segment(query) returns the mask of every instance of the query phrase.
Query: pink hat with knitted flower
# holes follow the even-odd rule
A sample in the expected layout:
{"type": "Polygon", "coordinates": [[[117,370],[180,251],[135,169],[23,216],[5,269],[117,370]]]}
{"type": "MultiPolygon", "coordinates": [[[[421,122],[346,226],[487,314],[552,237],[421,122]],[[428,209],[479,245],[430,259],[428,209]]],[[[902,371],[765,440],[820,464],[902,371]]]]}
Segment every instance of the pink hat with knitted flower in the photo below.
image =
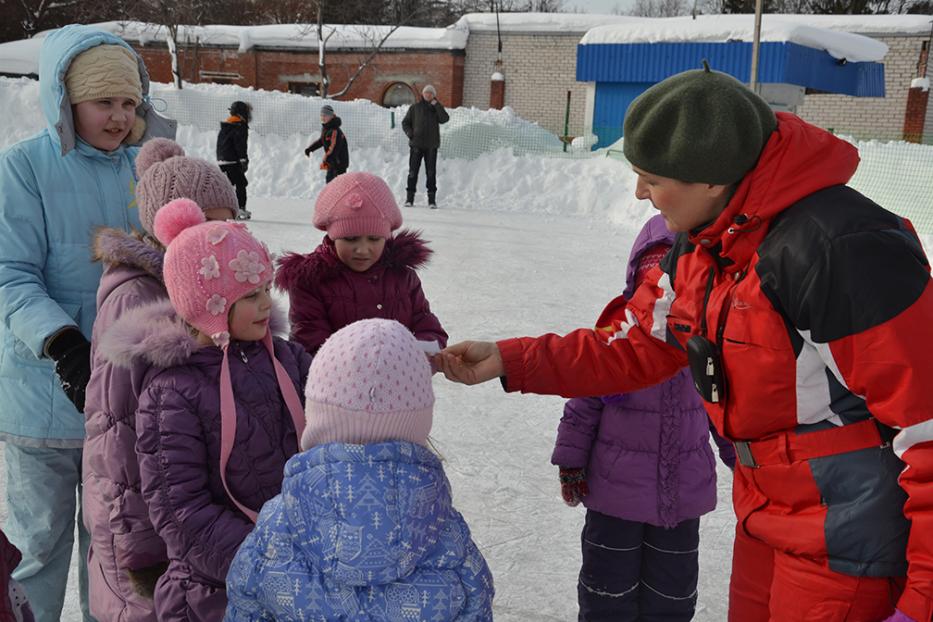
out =
{"type": "Polygon", "coordinates": [[[267,248],[252,236],[242,223],[214,221],[207,222],[201,210],[193,200],[177,199],[167,204],[155,214],[154,234],[167,248],[164,259],[163,278],[171,301],[178,314],[189,324],[214,340],[217,345],[224,346],[229,340],[228,314],[234,303],[274,277],[272,265],[267,248]]]}
{"type": "Polygon", "coordinates": [[[315,205],[313,221],[314,226],[325,231],[331,239],[371,235],[389,238],[392,231],[400,227],[402,223],[402,216],[392,192],[384,180],[377,176],[363,172],[353,172],[340,175],[326,185],[319,195],[315,205]]]}
{"type": "MultiPolygon", "coordinates": [[[[242,505],[227,488],[225,472],[236,432],[236,410],[230,373],[228,352],[230,340],[228,316],[235,302],[273,279],[273,269],[268,249],[251,235],[243,223],[206,221],[200,207],[190,199],[176,199],[155,212],[154,234],[167,248],[164,258],[163,277],[172,304],[179,316],[203,334],[208,335],[224,353],[220,378],[221,427],[221,451],[220,470],[223,483],[232,501],[255,522],[257,512],[242,505]]],[[[304,417],[299,396],[286,371],[275,357],[271,333],[267,330],[263,342],[272,361],[280,391],[289,409],[298,437],[303,433],[304,417]]]]}
{"type": "Polygon", "coordinates": [[[360,444],[399,440],[425,445],[432,425],[434,400],[430,364],[411,332],[396,320],[368,319],[350,324],[333,334],[318,351],[312,362],[305,391],[307,424],[301,439],[302,449],[333,442],[360,444]]]}

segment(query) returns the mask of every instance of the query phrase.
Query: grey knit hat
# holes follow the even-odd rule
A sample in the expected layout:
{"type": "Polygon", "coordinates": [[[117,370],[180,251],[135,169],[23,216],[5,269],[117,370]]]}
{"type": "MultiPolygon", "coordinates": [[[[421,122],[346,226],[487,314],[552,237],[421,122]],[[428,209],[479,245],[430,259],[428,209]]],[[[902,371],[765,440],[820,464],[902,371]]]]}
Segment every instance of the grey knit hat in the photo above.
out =
{"type": "Polygon", "coordinates": [[[777,126],[775,114],[763,99],[734,78],[724,73],[711,71],[704,60],[704,69],[687,71],[672,76],[649,88],[631,103],[625,115],[623,152],[630,163],[646,172],[683,181],[730,185],[739,181],[753,168],[770,136],[777,126]]]}
{"type": "Polygon", "coordinates": [[[194,200],[203,211],[215,208],[227,209],[234,215],[238,213],[238,205],[233,187],[224,173],[214,164],[201,159],[186,156],[182,147],[175,142],[166,138],[156,138],[145,142],[134,161],[138,177],[135,192],[140,221],[145,231],[154,236],[154,224],[156,213],[166,204],[174,199],[185,198],[194,200]]]}
{"type": "Polygon", "coordinates": [[[332,117],[335,116],[335,112],[332,106],[325,104],[320,108],[320,114],[332,117]]]}

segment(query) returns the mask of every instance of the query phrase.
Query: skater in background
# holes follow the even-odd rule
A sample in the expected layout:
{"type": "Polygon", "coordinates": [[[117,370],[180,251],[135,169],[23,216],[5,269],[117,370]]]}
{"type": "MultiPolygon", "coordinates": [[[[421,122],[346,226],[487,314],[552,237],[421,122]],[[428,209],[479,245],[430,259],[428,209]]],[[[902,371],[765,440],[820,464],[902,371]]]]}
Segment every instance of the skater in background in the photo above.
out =
{"type": "MultiPolygon", "coordinates": [[[[715,464],[709,442],[711,425],[686,369],[673,378],[647,389],[624,394],[571,399],[566,403],[551,461],[559,467],[562,497],[569,506],[583,505],[587,508],[582,537],[582,565],[578,582],[579,621],[584,622],[637,622],[641,620],[691,621],[697,600],[699,517],[715,509],[717,496],[715,464]]],[[[623,299],[627,301],[673,245],[675,235],[665,227],[663,217],[657,214],[645,224],[635,241],[629,259],[623,299]]],[[[722,461],[732,469],[736,459],[732,445],[713,432],[722,461]]]]}
{"type": "Polygon", "coordinates": [[[437,208],[436,197],[437,190],[436,181],[436,171],[438,150],[440,146],[440,133],[439,126],[449,121],[449,116],[443,105],[437,99],[435,86],[428,84],[422,90],[422,99],[409,108],[402,122],[402,128],[409,140],[410,152],[405,207],[413,207],[419,173],[422,159],[425,165],[428,202],[430,208],[437,208]]]}
{"type": "Polygon", "coordinates": [[[90,610],[97,622],[154,622],[153,586],[168,564],[165,545],[153,528],[141,490],[138,459],[136,453],[136,416],[139,394],[147,366],[141,362],[129,368],[107,360],[100,352],[101,337],[122,317],[133,309],[167,299],[162,270],[165,249],[155,236],[154,220],[161,207],[177,198],[189,198],[197,202],[208,220],[234,219],[239,208],[232,185],[215,164],[187,156],[176,142],[162,138],[147,141],[136,158],[136,170],[140,177],[135,189],[142,230],[131,233],[108,227],[95,234],[94,255],[105,267],[97,295],[97,316],[94,324],[91,350],[92,370],[86,396],[86,435],[83,460],[83,520],[92,537],[88,561],[90,610]]]}
{"type": "Polygon", "coordinates": [[[669,77],[638,96],[626,112],[624,152],[637,176],[636,198],[651,201],[678,236],[673,248],[630,299],[605,313],[598,329],[530,338],[456,344],[437,357],[447,377],[471,383],[500,378],[507,389],[572,397],[634,391],[661,382],[688,364],[716,430],[736,444],[733,502],[737,517],[728,615],[731,622],[895,622],[929,622],[933,616],[933,422],[929,386],[933,373],[933,289],[929,261],[911,224],[847,186],[860,163],[856,147],[790,113],[776,112],[738,80],[707,67],[669,77]]]}
{"type": "Polygon", "coordinates": [[[142,494],[155,530],[167,546],[168,567],[152,588],[157,620],[220,621],[226,606],[225,579],[235,552],[248,534],[262,505],[279,493],[286,460],[298,451],[298,440],[305,425],[301,392],[311,360],[300,345],[272,337],[271,263],[266,248],[249,233],[241,222],[206,222],[202,209],[188,199],[177,199],[157,211],[153,230],[166,248],[162,272],[171,303],[160,302],[127,311],[102,338],[99,350],[108,361],[129,367],[142,363],[150,366],[143,380],[136,420],[137,448],[142,494]]]}
{"type": "MultiPolygon", "coordinates": [[[[149,78],[140,56],[119,37],[89,26],[71,25],[52,32],[41,44],[39,100],[48,128],[0,152],[0,382],[0,436],[5,442],[4,453],[8,517],[4,528],[11,542],[22,552],[22,559],[12,576],[24,586],[39,622],[57,622],[61,615],[71,560],[81,482],[85,392],[91,372],[90,340],[96,313],[96,293],[103,269],[92,260],[91,237],[98,226],[128,231],[140,225],[134,197],[134,158],[143,137],[174,134],[174,124],[154,114],[148,99],[149,78]]],[[[77,575],[83,619],[91,621],[87,597],[87,554],[90,536],[79,518],[77,575]]]]}
{"type": "Polygon", "coordinates": [[[242,101],[235,101],[229,108],[230,116],[221,124],[216,143],[216,156],[218,164],[235,188],[239,209],[239,218],[246,219],[251,219],[251,212],[246,209],[248,181],[246,175],[249,166],[248,147],[249,124],[252,114],[252,105],[242,101]]]}
{"type": "Polygon", "coordinates": [[[440,459],[428,448],[434,405],[431,367],[409,329],[392,320],[370,319],[351,324],[336,332],[319,350],[311,366],[306,391],[306,427],[301,440],[302,452],[287,462],[282,493],[266,504],[253,531],[238,550],[227,579],[230,600],[226,622],[250,622],[256,620],[414,620],[492,622],[493,577],[463,518],[452,505],[451,489],[440,459]]]}
{"type": "Polygon", "coordinates": [[[310,158],[310,154],[320,148],[324,149],[323,159],[320,165],[320,169],[326,171],[326,183],[330,183],[333,179],[347,171],[349,166],[349,155],[346,137],[341,128],[342,121],[335,113],[333,107],[329,105],[323,105],[320,111],[321,129],[321,135],[304,150],[305,156],[310,158]]]}
{"type": "Polygon", "coordinates": [[[382,318],[398,320],[421,341],[433,342],[441,348],[446,345],[447,335],[436,316],[432,313],[416,270],[426,264],[432,252],[416,231],[404,230],[392,233],[402,225],[402,214],[388,185],[380,178],[369,173],[353,172],[341,176],[325,186],[316,200],[313,222],[316,227],[326,232],[324,239],[313,252],[305,254],[290,253],[280,259],[275,285],[289,294],[292,339],[300,343],[313,355],[330,336],[342,327],[361,319],[382,318]]]}

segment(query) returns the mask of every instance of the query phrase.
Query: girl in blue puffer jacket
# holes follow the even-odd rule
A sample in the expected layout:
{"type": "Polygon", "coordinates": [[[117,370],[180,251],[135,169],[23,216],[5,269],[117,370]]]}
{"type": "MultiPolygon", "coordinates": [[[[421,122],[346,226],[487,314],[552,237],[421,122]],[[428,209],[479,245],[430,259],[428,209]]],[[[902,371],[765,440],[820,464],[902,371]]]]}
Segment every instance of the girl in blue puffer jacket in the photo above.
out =
{"type": "MultiPolygon", "coordinates": [[[[51,32],[43,42],[39,58],[39,103],[47,123],[46,129],[0,152],[0,391],[0,440],[5,441],[6,488],[10,511],[5,527],[10,540],[22,551],[23,559],[12,576],[24,585],[40,622],[57,621],[61,615],[74,539],[77,499],[81,495],[84,393],[90,374],[90,336],[96,313],[96,293],[103,269],[91,259],[92,230],[104,226],[126,231],[140,226],[134,199],[134,160],[138,143],[149,136],[174,136],[174,125],[154,114],[148,97],[149,81],[143,61],[122,38],[92,27],[73,25],[51,32]]],[[[78,520],[81,559],[78,570],[84,620],[91,620],[86,595],[89,534],[78,520]]]]}
{"type": "Polygon", "coordinates": [[[306,390],[307,425],[301,441],[304,452],[288,460],[281,494],[265,505],[256,527],[239,550],[227,578],[229,601],[226,622],[270,620],[381,620],[387,622],[491,622],[493,587],[491,574],[462,516],[452,507],[450,486],[439,460],[427,447],[434,402],[430,365],[410,331],[394,320],[370,319],[350,324],[329,338],[314,357],[306,390]]]}

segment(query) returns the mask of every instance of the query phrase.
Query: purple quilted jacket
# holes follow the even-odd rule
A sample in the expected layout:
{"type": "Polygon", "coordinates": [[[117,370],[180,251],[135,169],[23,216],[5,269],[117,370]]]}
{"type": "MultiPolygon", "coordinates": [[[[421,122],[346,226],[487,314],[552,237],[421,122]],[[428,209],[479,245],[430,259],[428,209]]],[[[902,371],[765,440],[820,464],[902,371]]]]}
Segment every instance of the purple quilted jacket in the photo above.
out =
{"type": "Polygon", "coordinates": [[[436,341],[442,348],[446,346],[448,336],[431,310],[415,270],[426,264],[432,252],[416,232],[402,230],[388,240],[381,259],[366,272],[355,272],[341,262],[336,253],[333,241],[326,237],[313,252],[306,254],[291,253],[280,259],[275,284],[288,293],[290,302],[289,318],[292,328],[291,338],[304,346],[313,355],[329,336],[345,326],[358,320],[374,318],[394,319],[408,328],[421,341],[436,341]]]}
{"type": "MultiPolygon", "coordinates": [[[[170,566],[156,584],[154,599],[158,620],[221,620],[226,606],[225,579],[235,552],[254,525],[229,499],[220,476],[220,408],[219,379],[223,353],[217,346],[199,347],[169,304],[159,303],[126,312],[102,338],[101,349],[107,358],[118,365],[131,366],[142,360],[151,367],[145,376],[137,414],[137,449],[143,494],[153,525],[166,544],[170,566]]],[[[233,342],[229,349],[230,372],[236,402],[237,432],[225,475],[232,494],[246,506],[258,512],[264,503],[280,492],[285,462],[298,451],[298,439],[288,410],[279,390],[272,362],[262,342],[233,342]]],[[[302,396],[311,358],[299,344],[274,339],[274,352],[302,396]]]]}
{"type": "MultiPolygon", "coordinates": [[[[670,380],[634,393],[596,398],[574,398],[566,403],[551,461],[556,465],[572,468],[585,468],[589,494],[583,498],[583,504],[589,509],[628,520],[670,527],[684,520],[698,517],[714,509],[716,504],[716,479],[715,462],[709,441],[712,428],[687,370],[683,370],[670,380]]],[[[657,244],[673,244],[673,234],[666,229],[660,215],[648,221],[635,241],[629,260],[625,296],[630,297],[634,290],[636,268],[643,254],[657,244]]],[[[734,465],[735,455],[732,446],[713,432],[722,460],[730,466],[734,465]]]]}
{"type": "Polygon", "coordinates": [[[162,251],[138,237],[117,229],[103,229],[96,235],[94,246],[95,258],[103,263],[105,268],[97,293],[97,313],[92,336],[92,375],[88,385],[85,410],[86,434],[83,456],[83,519],[92,537],[88,562],[90,612],[100,622],[132,622],[155,621],[153,601],[137,594],[126,572],[167,562],[165,545],[152,526],[140,488],[139,467],[135,450],[136,438],[135,421],[140,385],[147,366],[141,363],[128,368],[115,366],[101,355],[98,347],[101,336],[128,310],[168,298],[162,280],[162,251]]]}

